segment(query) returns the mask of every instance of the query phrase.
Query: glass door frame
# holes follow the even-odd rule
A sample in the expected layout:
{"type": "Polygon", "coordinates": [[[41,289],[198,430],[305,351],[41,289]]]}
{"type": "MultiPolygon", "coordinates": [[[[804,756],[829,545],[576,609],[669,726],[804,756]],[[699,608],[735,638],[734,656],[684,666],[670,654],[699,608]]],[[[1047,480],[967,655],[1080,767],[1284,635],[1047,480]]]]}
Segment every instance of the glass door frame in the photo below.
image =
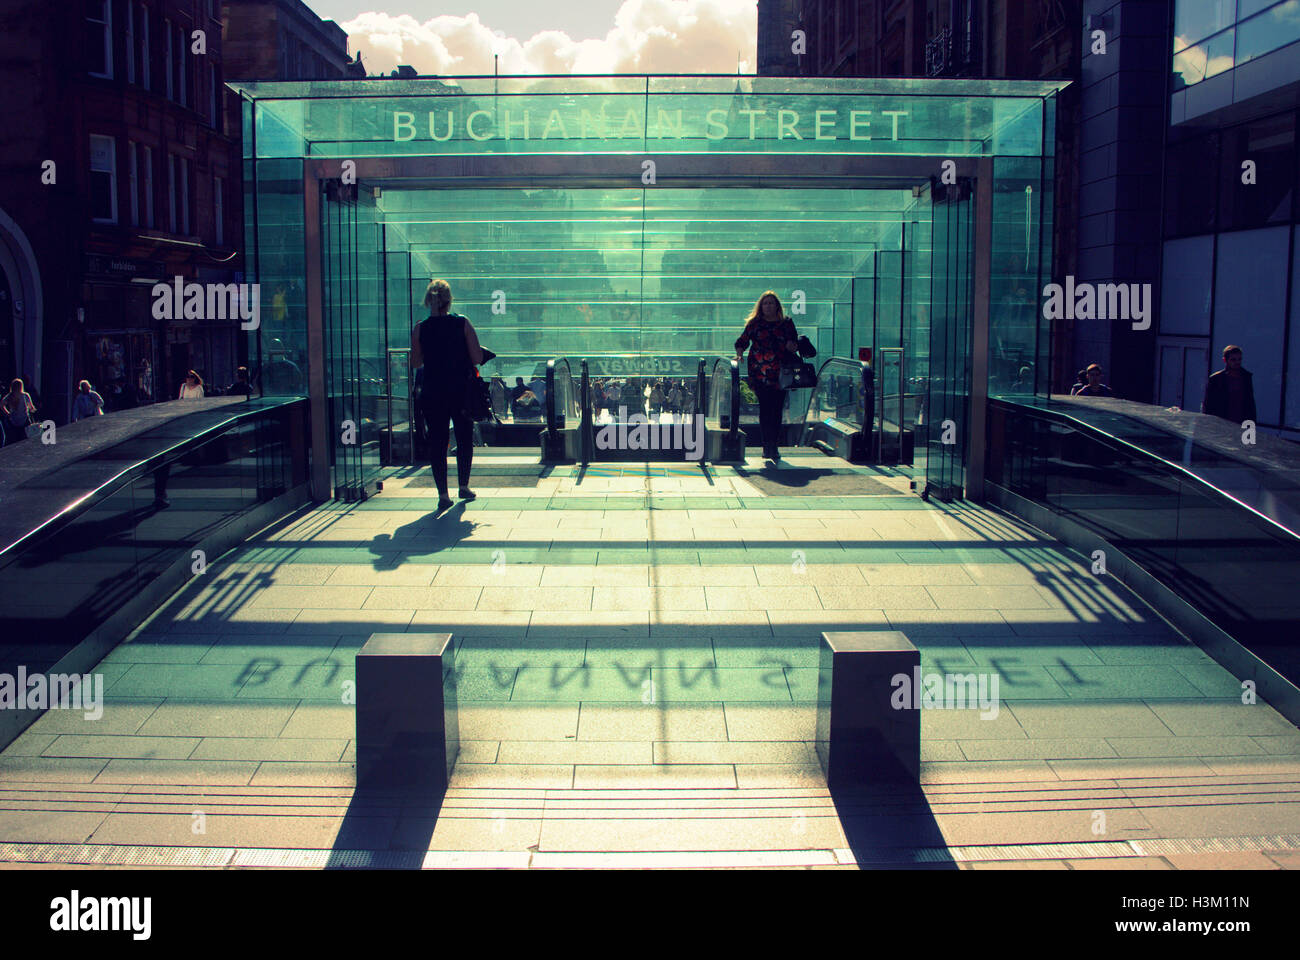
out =
{"type": "MultiPolygon", "coordinates": [[[[557,185],[567,187],[626,185],[625,157],[616,156],[535,154],[502,156],[363,156],[354,161],[357,181],[382,186],[435,188],[473,183],[476,187],[557,185]]],[[[803,176],[792,175],[788,156],[758,154],[754,155],[675,155],[663,158],[673,169],[672,187],[710,186],[819,188],[907,188],[930,181],[938,159],[927,156],[819,156],[815,171],[803,176]]],[[[332,439],[326,397],[326,351],[322,288],[321,183],[338,177],[340,166],[338,159],[308,158],[303,163],[307,326],[310,372],[312,459],[312,496],[320,501],[331,498],[329,445],[332,439]]],[[[967,498],[982,500],[986,401],[987,397],[988,300],[992,234],[990,214],[993,182],[993,158],[955,158],[958,175],[976,182],[976,223],[970,405],[967,426],[969,433],[967,498]]]]}

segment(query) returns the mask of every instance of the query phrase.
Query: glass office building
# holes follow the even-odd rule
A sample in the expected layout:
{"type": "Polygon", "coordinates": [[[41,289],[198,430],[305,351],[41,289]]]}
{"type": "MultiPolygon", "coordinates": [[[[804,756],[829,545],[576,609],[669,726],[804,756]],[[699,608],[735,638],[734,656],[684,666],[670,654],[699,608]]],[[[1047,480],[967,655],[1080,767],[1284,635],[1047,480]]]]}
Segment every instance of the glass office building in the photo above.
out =
{"type": "Polygon", "coordinates": [[[821,356],[857,359],[868,347],[888,421],[914,431],[917,471],[948,494],[961,495],[982,454],[985,397],[1046,389],[1049,337],[1038,303],[1050,260],[1055,96],[1063,83],[968,80],[619,76],[433,78],[236,84],[244,100],[246,250],[261,296],[261,321],[250,345],[266,394],[312,396],[316,496],[360,494],[398,454],[395,432],[406,419],[407,351],[428,281],[437,276],[451,283],[455,310],[472,319],[503,380],[532,382],[552,357],[585,358],[595,373],[693,374],[699,360],[727,356],[759,294],[772,288],[821,356]]]}
{"type": "Polygon", "coordinates": [[[1179,1],[1172,5],[1172,58],[1162,220],[1163,238],[1157,403],[1198,410],[1208,375],[1221,368],[1221,350],[1230,343],[1244,348],[1244,365],[1252,371],[1258,425],[1295,441],[1300,432],[1300,331],[1300,167],[1296,150],[1297,92],[1300,87],[1300,3],[1262,0],[1179,1]]]}

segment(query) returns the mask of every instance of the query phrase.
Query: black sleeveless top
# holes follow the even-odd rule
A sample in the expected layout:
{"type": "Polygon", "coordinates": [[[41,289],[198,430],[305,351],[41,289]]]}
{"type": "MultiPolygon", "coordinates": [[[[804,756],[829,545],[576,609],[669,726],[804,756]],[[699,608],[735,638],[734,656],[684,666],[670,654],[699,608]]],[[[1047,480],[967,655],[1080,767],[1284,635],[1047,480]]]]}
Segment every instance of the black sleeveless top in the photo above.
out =
{"type": "Polygon", "coordinates": [[[473,371],[466,343],[466,317],[456,314],[448,314],[441,316],[430,316],[420,323],[417,330],[424,361],[424,372],[422,376],[422,396],[429,398],[434,397],[463,398],[467,379],[473,371]]]}

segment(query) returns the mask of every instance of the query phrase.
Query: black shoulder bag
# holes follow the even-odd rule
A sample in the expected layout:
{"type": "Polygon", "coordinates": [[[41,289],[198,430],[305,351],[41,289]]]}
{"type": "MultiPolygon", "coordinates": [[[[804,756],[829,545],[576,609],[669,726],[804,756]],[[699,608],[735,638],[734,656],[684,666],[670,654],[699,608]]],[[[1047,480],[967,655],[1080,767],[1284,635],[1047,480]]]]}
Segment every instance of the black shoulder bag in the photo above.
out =
{"type": "MultiPolygon", "coordinates": [[[[480,375],[476,367],[471,362],[465,390],[464,412],[475,422],[491,422],[497,420],[492,408],[489,384],[480,375]]],[[[496,356],[484,350],[484,362],[496,356]]],[[[466,329],[462,324],[462,335],[466,329]]]]}
{"type": "MultiPolygon", "coordinates": [[[[782,365],[779,374],[779,383],[782,389],[812,388],[816,386],[818,380],[816,370],[814,366],[784,351],[782,355],[782,365]]],[[[798,352],[801,357],[816,357],[816,351],[807,337],[803,336],[798,339],[798,352]]]]}

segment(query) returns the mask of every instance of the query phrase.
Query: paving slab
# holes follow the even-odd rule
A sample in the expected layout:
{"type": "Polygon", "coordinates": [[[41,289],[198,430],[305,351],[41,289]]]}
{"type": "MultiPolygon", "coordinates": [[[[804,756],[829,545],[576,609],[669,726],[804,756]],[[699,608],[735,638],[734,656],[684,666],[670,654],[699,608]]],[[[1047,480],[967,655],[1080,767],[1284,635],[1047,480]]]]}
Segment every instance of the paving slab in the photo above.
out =
{"type": "Polygon", "coordinates": [[[583,703],[577,727],[577,739],[599,741],[628,740],[648,743],[657,740],[684,741],[720,741],[728,739],[728,727],[722,703],[702,703],[676,704],[669,706],[638,704],[607,704],[583,703]]]}
{"type": "Polygon", "coordinates": [[[258,765],[257,761],[227,760],[125,758],[110,760],[94,781],[98,784],[172,784],[183,787],[222,785],[242,786],[248,784],[256,772],[258,765]]]}
{"type": "Polygon", "coordinates": [[[247,705],[227,701],[215,702],[168,699],[153,709],[143,724],[134,732],[141,736],[255,737],[274,738],[280,734],[294,711],[294,705],[262,703],[247,705]]]}
{"type": "Polygon", "coordinates": [[[341,760],[349,741],[342,739],[335,740],[240,737],[204,737],[191,756],[191,760],[282,761],[322,761],[333,762],[341,760]]]}
{"type": "Polygon", "coordinates": [[[502,764],[563,765],[584,764],[634,764],[643,765],[655,762],[652,743],[632,741],[552,740],[548,741],[504,741],[494,761],[502,764]]]}
{"type": "Polygon", "coordinates": [[[734,788],[736,784],[733,766],[721,763],[673,764],[658,763],[643,765],[578,764],[574,768],[573,788],[578,789],[669,789],[734,788]]]}
{"type": "Polygon", "coordinates": [[[843,831],[834,817],[666,819],[590,821],[548,818],[543,821],[539,850],[546,852],[582,851],[708,851],[833,849],[848,846],[843,831]]]}
{"type": "Polygon", "coordinates": [[[1175,734],[1161,719],[1152,705],[1119,701],[1094,701],[1065,703],[1019,700],[1007,705],[1008,710],[1030,737],[1061,738],[1073,736],[1086,737],[1171,737],[1175,734]]]}
{"type": "Polygon", "coordinates": [[[449,785],[458,788],[482,787],[566,789],[573,785],[575,767],[571,764],[541,763],[505,764],[499,763],[487,764],[457,763],[449,785]]]}
{"type": "Polygon", "coordinates": [[[355,763],[335,763],[296,761],[292,762],[266,761],[259,764],[249,784],[256,786],[325,786],[356,787],[355,763]]]}

